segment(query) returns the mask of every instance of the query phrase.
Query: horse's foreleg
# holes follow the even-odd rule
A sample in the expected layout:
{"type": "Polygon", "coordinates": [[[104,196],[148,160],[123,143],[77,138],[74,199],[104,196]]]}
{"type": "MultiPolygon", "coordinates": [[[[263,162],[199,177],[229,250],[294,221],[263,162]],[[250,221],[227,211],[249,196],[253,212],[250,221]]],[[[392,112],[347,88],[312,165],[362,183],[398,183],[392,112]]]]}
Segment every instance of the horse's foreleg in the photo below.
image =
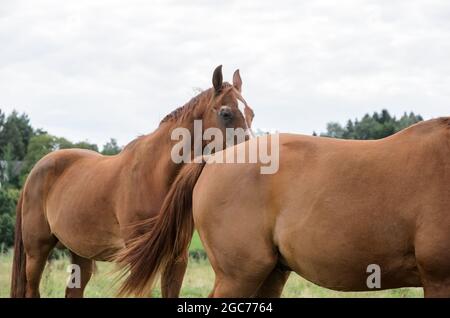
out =
{"type": "MultiPolygon", "coordinates": [[[[90,259],[84,258],[78,255],[71,251],[72,264],[78,266],[79,270],[79,277],[74,277],[74,281],[71,283],[76,283],[66,287],[65,298],[83,298],[85,288],[91,277],[94,269],[94,261],[90,259]],[[79,280],[78,282],[75,280],[79,280]]],[[[74,272],[77,273],[77,270],[74,272]]]]}
{"type": "Polygon", "coordinates": [[[175,298],[179,297],[180,291],[187,266],[188,260],[188,254],[175,260],[168,263],[166,267],[163,271],[161,279],[161,287],[162,297],[167,298],[175,298]]]}

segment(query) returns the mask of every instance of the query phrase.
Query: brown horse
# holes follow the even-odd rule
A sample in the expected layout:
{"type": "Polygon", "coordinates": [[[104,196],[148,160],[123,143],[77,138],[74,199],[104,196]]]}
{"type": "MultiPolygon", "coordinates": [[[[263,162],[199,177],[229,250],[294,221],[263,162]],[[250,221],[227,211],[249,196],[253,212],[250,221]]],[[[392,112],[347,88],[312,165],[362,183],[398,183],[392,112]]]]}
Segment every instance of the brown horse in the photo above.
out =
{"type": "MultiPolygon", "coordinates": [[[[39,161],[28,176],[18,204],[11,293],[11,297],[38,297],[40,280],[48,255],[58,242],[71,251],[72,263],[79,266],[81,275],[81,288],[66,288],[66,297],[82,297],[86,285],[91,277],[94,260],[107,261],[131,239],[137,234],[130,225],[155,216],[159,211],[165,196],[183,164],[173,162],[171,155],[175,142],[170,135],[176,127],[187,129],[194,137],[195,120],[202,120],[202,129],[217,128],[224,132],[228,128],[250,128],[253,112],[244,101],[245,108],[239,108],[238,101],[244,100],[240,94],[242,83],[238,70],[233,74],[233,84],[223,83],[221,65],[213,73],[213,87],[201,93],[186,104],[165,117],[153,133],[138,138],[126,146],[120,154],[113,156],[103,156],[95,152],[76,149],[55,151],[39,161]]],[[[178,296],[188,257],[184,256],[168,264],[162,277],[162,293],[165,298],[178,296]]],[[[188,139],[189,148],[193,153],[195,143],[188,139]]],[[[199,147],[206,147],[206,142],[202,141],[199,147]]]]}
{"type": "MultiPolygon", "coordinates": [[[[165,200],[153,229],[139,238],[123,252],[119,260],[132,271],[122,287],[122,291],[139,293],[150,287],[158,271],[177,257],[184,254],[188,246],[195,223],[216,276],[212,297],[279,297],[291,270],[322,287],[343,291],[355,291],[422,286],[426,297],[450,297],[450,116],[419,123],[390,137],[375,141],[352,141],[287,134],[279,134],[279,171],[273,174],[260,174],[260,164],[225,164],[211,163],[186,165],[177,177],[165,200]],[[377,266],[380,286],[367,284],[372,272],[376,275],[377,266]]],[[[234,147],[253,151],[257,144],[254,139],[234,147]]],[[[231,152],[234,148],[226,148],[225,153],[231,152]]]]}

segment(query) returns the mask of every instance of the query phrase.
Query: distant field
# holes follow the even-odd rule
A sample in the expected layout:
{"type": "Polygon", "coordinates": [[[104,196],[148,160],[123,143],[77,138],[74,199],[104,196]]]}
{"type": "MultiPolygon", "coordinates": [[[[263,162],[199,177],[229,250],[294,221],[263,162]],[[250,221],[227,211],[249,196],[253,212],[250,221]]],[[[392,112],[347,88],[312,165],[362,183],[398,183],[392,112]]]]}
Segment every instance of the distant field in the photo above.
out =
{"type": "MultiPolygon", "coordinates": [[[[423,293],[421,289],[416,289],[412,288],[373,292],[349,293],[337,292],[319,287],[299,277],[298,275],[292,274],[287,284],[283,293],[283,297],[422,297],[423,293]]],[[[191,259],[189,263],[187,273],[185,277],[181,294],[182,297],[207,297],[212,288],[214,280],[214,274],[207,260],[196,261],[191,259]]],[[[41,284],[41,293],[42,297],[64,297],[65,282],[67,278],[66,268],[69,263],[65,257],[64,259],[53,261],[47,267],[44,272],[41,284]]],[[[110,263],[97,262],[98,271],[91,280],[86,291],[86,297],[114,297],[118,286],[112,284],[112,272],[114,265],[110,263]]],[[[12,255],[10,253],[0,255],[0,297],[9,297],[10,278],[12,255]]],[[[159,288],[156,288],[152,297],[160,297],[160,293],[159,288]]]]}

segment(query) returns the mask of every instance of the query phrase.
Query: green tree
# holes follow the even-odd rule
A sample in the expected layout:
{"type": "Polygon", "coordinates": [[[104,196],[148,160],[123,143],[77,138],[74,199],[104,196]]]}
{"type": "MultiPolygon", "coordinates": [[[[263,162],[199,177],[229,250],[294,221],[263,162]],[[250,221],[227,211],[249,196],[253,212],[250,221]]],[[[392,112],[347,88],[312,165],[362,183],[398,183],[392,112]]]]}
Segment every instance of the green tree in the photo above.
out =
{"type": "MultiPolygon", "coordinates": [[[[2,131],[4,130],[5,118],[5,114],[0,108],[0,131],[2,131]]],[[[1,132],[0,133],[0,138],[1,136],[1,132]]]]}
{"type": "Polygon", "coordinates": [[[99,152],[98,146],[95,144],[90,143],[87,141],[80,141],[82,142],[78,142],[74,144],[73,143],[73,148],[85,149],[94,151],[99,152]]]}
{"type": "Polygon", "coordinates": [[[12,160],[22,160],[25,156],[27,147],[29,142],[33,135],[33,129],[30,124],[28,116],[24,114],[19,115],[18,111],[13,111],[7,118],[5,122],[3,112],[0,116],[0,157],[4,159],[4,151],[7,145],[11,143],[12,149],[12,160]]]}
{"type": "Polygon", "coordinates": [[[117,141],[116,139],[112,138],[111,138],[109,142],[108,142],[103,146],[102,153],[104,155],[113,155],[117,154],[121,151],[121,147],[118,146],[117,141]]]}
{"type": "Polygon", "coordinates": [[[349,120],[344,128],[339,123],[331,122],[327,125],[327,132],[320,135],[323,136],[335,138],[368,140],[373,139],[380,139],[391,135],[424,119],[420,116],[413,113],[407,114],[406,113],[398,120],[390,115],[388,111],[384,109],[379,113],[375,112],[373,115],[366,114],[361,120],[355,119],[354,121],[349,120]]]}
{"type": "Polygon", "coordinates": [[[420,121],[424,121],[423,120],[422,116],[418,115],[416,115],[412,112],[411,112],[408,114],[405,112],[398,122],[397,129],[398,131],[408,127],[420,121]]]}
{"type": "Polygon", "coordinates": [[[343,138],[344,136],[345,130],[339,123],[335,122],[329,122],[327,125],[327,133],[329,137],[338,138],[343,138]]]}
{"type": "Polygon", "coordinates": [[[19,190],[3,187],[0,190],[0,245],[4,244],[7,248],[8,247],[12,246],[14,241],[14,235],[15,213],[16,203],[18,199],[19,195],[19,190]]]}
{"type": "Polygon", "coordinates": [[[75,148],[74,144],[70,141],[63,137],[56,137],[54,147],[55,145],[55,150],[66,149],[68,149],[75,148]]]}
{"type": "Polygon", "coordinates": [[[25,181],[27,176],[36,163],[43,157],[47,154],[51,152],[56,149],[56,144],[57,138],[51,135],[47,134],[41,134],[35,136],[31,138],[24,161],[20,176],[21,184],[23,185],[25,181]]]}
{"type": "Polygon", "coordinates": [[[4,150],[2,168],[2,179],[1,181],[4,186],[15,187],[17,188],[20,187],[19,171],[15,169],[20,166],[20,162],[13,159],[14,158],[13,149],[13,145],[10,143],[8,143],[4,150]]]}

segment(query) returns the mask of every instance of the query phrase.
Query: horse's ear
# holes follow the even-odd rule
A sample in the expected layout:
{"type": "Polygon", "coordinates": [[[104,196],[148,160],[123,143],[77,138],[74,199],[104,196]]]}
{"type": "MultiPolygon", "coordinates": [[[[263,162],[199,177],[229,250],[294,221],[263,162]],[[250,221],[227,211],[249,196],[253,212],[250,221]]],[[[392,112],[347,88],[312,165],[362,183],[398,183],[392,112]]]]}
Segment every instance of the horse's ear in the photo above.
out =
{"type": "Polygon", "coordinates": [[[241,92],[242,86],[242,80],[240,76],[239,69],[238,69],[234,72],[233,77],[233,86],[240,92],[241,92]]]}
{"type": "Polygon", "coordinates": [[[219,65],[214,71],[212,80],[213,86],[216,92],[220,92],[221,88],[222,88],[223,80],[222,69],[222,65],[219,65]]]}

